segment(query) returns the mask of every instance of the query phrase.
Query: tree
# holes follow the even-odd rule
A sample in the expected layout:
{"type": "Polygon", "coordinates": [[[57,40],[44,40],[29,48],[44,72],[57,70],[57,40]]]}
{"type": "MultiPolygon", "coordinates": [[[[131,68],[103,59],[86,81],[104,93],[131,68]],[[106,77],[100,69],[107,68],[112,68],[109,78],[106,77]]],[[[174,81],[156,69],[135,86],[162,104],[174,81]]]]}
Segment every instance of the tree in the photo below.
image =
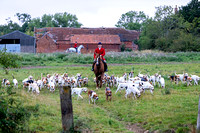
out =
{"type": "Polygon", "coordinates": [[[17,13],[16,12],[16,17],[17,15],[18,19],[22,24],[21,30],[19,31],[26,32],[28,29],[28,24],[31,20],[31,15],[30,15],[26,13],[21,13],[23,14],[17,13]]]}
{"type": "Polygon", "coordinates": [[[78,23],[78,19],[75,15],[65,12],[63,13],[55,13],[54,15],[48,14],[50,15],[44,14],[41,18],[39,17],[31,19],[31,15],[30,15],[26,13],[16,13],[16,15],[15,15],[18,19],[20,23],[20,26],[18,23],[14,23],[10,18],[6,19],[7,20],[7,24],[3,25],[0,25],[0,35],[3,35],[9,33],[13,31],[18,30],[32,36],[34,35],[34,27],[38,28],[51,27],[69,27],[80,28],[82,24],[79,21],[78,23]]]}
{"type": "Polygon", "coordinates": [[[157,21],[161,21],[166,18],[172,15],[173,13],[173,8],[170,6],[158,6],[160,7],[155,7],[156,9],[156,11],[154,19],[157,21]]]}
{"type": "Polygon", "coordinates": [[[78,22],[78,20],[76,16],[77,15],[73,15],[69,13],[65,12],[63,13],[57,13],[53,16],[54,18],[54,26],[57,27],[71,27],[80,28],[82,24],[78,22]]]}
{"type": "Polygon", "coordinates": [[[179,11],[182,16],[183,16],[185,20],[191,23],[192,23],[195,18],[199,18],[200,16],[200,4],[199,0],[192,0],[188,5],[184,6],[181,7],[179,11]]]}
{"type": "Polygon", "coordinates": [[[16,55],[9,53],[6,52],[6,49],[2,50],[0,50],[0,64],[6,73],[7,75],[8,73],[8,69],[11,68],[16,68],[20,67],[19,62],[21,59],[18,55],[16,55]]]}
{"type": "Polygon", "coordinates": [[[31,15],[30,15],[26,13],[21,13],[23,14],[17,13],[16,12],[16,17],[17,15],[18,19],[22,24],[26,22],[30,22],[31,20],[31,15]]]}
{"type": "Polygon", "coordinates": [[[16,30],[20,30],[21,29],[20,25],[14,22],[9,18],[7,20],[6,18],[7,24],[8,25],[0,25],[0,35],[2,35],[12,32],[16,30]]]}
{"type": "Polygon", "coordinates": [[[131,30],[141,30],[143,22],[147,19],[147,17],[143,11],[138,11],[140,12],[134,11],[130,11],[126,13],[121,15],[121,17],[115,26],[118,27],[120,27],[131,30]]]}

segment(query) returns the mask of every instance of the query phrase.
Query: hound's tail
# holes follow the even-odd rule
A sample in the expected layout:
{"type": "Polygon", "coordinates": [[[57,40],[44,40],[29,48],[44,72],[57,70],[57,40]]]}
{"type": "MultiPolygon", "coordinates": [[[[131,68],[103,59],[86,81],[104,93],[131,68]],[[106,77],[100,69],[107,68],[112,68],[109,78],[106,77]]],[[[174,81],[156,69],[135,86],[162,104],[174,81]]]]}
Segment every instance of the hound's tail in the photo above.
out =
{"type": "Polygon", "coordinates": [[[12,75],[13,79],[15,79],[13,73],[12,75]]]}

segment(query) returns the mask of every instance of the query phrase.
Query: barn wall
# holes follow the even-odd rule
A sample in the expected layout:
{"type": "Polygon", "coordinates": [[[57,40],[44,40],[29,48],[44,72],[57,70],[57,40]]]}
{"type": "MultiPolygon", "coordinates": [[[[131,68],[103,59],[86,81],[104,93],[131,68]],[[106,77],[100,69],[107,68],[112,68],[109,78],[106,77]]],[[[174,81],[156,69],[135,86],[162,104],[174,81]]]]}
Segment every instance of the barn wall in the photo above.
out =
{"type": "Polygon", "coordinates": [[[35,50],[34,45],[34,37],[27,35],[19,31],[15,31],[13,32],[12,32],[8,34],[1,36],[0,38],[5,39],[20,39],[20,45],[21,49],[20,50],[21,52],[30,53],[34,53],[34,48],[35,50]]]}
{"type": "Polygon", "coordinates": [[[51,53],[56,51],[57,50],[57,46],[53,40],[48,36],[47,35],[43,37],[37,42],[37,53],[51,53]]]}
{"type": "Polygon", "coordinates": [[[34,46],[28,45],[21,45],[20,50],[22,51],[20,52],[27,53],[34,53],[34,46]]]}
{"type": "Polygon", "coordinates": [[[87,44],[82,44],[86,48],[82,49],[82,53],[93,53],[94,49],[97,48],[97,44],[99,39],[98,37],[104,35],[106,35],[104,36],[110,39],[102,41],[100,42],[102,42],[108,43],[103,46],[104,48],[105,46],[106,51],[121,51],[120,46],[121,44],[125,43],[127,48],[131,48],[133,51],[133,48],[132,41],[138,39],[140,33],[136,31],[131,30],[127,30],[120,28],[65,28],[49,27],[45,27],[47,28],[43,28],[35,29],[35,35],[38,41],[39,40],[41,39],[43,35],[48,34],[49,34],[50,38],[54,40],[55,41],[56,40],[57,49],[54,49],[54,51],[48,50],[45,51],[48,52],[62,52],[66,50],[68,48],[73,47],[75,41],[79,42],[78,43],[78,46],[80,45],[79,43],[89,43],[87,44]],[[119,42],[116,42],[116,39],[112,39],[108,36],[115,36],[113,35],[119,36],[119,42]],[[122,43],[120,44],[114,44],[116,43],[122,43]]]}
{"type": "MultiPolygon", "coordinates": [[[[94,52],[97,47],[98,49],[98,45],[96,44],[78,44],[78,46],[83,45],[84,47],[85,48],[80,51],[83,53],[93,53],[94,52]]],[[[104,47],[106,52],[112,51],[117,52],[121,51],[120,50],[120,44],[103,44],[103,49],[104,47]]]]}
{"type": "Polygon", "coordinates": [[[122,43],[126,45],[126,48],[132,49],[133,50],[132,42],[128,41],[122,43]]]}

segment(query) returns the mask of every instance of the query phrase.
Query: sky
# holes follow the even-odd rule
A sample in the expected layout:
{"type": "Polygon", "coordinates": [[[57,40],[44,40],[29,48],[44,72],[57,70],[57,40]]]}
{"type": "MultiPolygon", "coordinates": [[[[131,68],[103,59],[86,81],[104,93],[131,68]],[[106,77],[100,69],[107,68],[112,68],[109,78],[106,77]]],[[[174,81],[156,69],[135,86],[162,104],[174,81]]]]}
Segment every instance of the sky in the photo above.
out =
{"type": "Polygon", "coordinates": [[[66,12],[77,16],[78,20],[82,24],[82,27],[114,27],[118,20],[120,19],[121,15],[129,11],[143,11],[147,16],[153,17],[156,11],[155,7],[167,5],[175,8],[176,4],[179,7],[187,5],[191,0],[0,0],[0,26],[7,23],[6,19],[10,17],[12,21],[19,23],[15,14],[18,13],[26,13],[30,14],[32,18],[40,17],[45,14],[50,14],[52,15],[56,13],[62,13],[66,12]]]}

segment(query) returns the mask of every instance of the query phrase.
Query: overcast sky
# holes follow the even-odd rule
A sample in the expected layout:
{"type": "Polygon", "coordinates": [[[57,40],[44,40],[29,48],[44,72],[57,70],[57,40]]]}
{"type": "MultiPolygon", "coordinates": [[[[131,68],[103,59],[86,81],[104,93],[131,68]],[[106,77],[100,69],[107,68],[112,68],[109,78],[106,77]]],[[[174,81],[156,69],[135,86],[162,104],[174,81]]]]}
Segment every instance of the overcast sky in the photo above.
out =
{"type": "Polygon", "coordinates": [[[120,18],[121,15],[129,11],[144,11],[145,14],[151,17],[153,17],[155,12],[155,7],[166,5],[173,6],[174,8],[176,4],[178,7],[187,5],[191,0],[0,0],[0,25],[5,24],[6,24],[6,20],[5,19],[9,17],[16,22],[18,22],[17,17],[13,16],[17,13],[26,13],[30,14],[32,18],[40,17],[44,14],[50,14],[61,13],[66,12],[77,16],[79,22],[83,24],[82,28],[83,27],[115,27],[115,25],[120,18]]]}

